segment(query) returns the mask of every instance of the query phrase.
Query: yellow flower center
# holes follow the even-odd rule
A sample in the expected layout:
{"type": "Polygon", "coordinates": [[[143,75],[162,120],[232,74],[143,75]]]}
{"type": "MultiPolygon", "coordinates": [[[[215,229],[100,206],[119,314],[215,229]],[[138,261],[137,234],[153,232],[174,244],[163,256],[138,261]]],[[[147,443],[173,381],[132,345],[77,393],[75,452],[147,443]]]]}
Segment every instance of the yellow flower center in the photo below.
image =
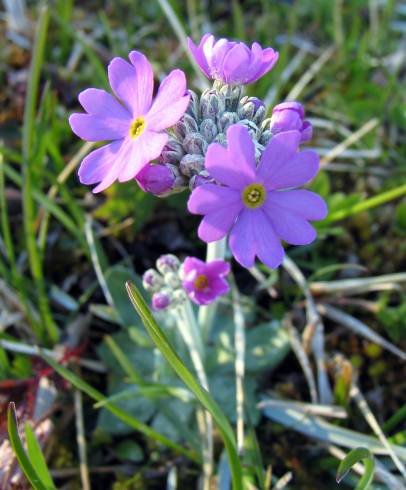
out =
{"type": "Polygon", "coordinates": [[[140,136],[143,132],[145,128],[145,121],[144,117],[140,116],[141,117],[136,118],[132,123],[129,130],[129,134],[132,139],[135,139],[140,136]]]}
{"type": "Polygon", "coordinates": [[[242,200],[245,206],[251,208],[255,208],[259,207],[264,203],[266,196],[266,190],[262,184],[257,183],[253,183],[245,187],[242,192],[242,200]]]}
{"type": "Polygon", "coordinates": [[[194,286],[198,291],[202,291],[206,289],[209,285],[209,284],[208,280],[206,276],[202,274],[199,274],[195,280],[194,282],[194,286]]]}

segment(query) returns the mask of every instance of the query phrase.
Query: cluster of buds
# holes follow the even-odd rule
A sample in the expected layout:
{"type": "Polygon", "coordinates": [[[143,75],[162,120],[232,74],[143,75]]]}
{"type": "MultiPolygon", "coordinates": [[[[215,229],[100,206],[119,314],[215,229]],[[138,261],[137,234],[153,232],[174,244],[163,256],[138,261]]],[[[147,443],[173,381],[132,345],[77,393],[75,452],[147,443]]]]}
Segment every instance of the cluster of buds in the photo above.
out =
{"type": "Polygon", "coordinates": [[[190,91],[190,102],[185,114],[174,127],[168,142],[164,148],[157,164],[149,164],[137,177],[137,181],[143,189],[161,197],[181,191],[188,187],[192,190],[199,185],[213,180],[205,167],[205,156],[208,146],[212,143],[219,143],[226,147],[226,131],[232,125],[238,123],[247,128],[254,142],[257,161],[272,136],[283,131],[297,130],[302,133],[302,143],[311,139],[312,129],[310,122],[304,120],[304,110],[302,105],[296,101],[285,102],[274,107],[271,118],[266,118],[266,107],[260,99],[243,95],[243,85],[225,85],[215,80],[213,87],[204,91],[200,98],[195,92],[190,91]]]}
{"type": "Polygon", "coordinates": [[[159,311],[174,307],[182,303],[186,297],[182,285],[180,274],[181,263],[177,257],[171,254],[166,254],[159,257],[156,262],[156,269],[152,268],[145,271],[143,275],[143,285],[146,290],[152,294],[152,307],[155,311],[159,311]]]}
{"type": "Polygon", "coordinates": [[[152,308],[156,311],[161,311],[176,307],[182,304],[185,300],[187,296],[195,303],[201,305],[206,305],[212,303],[217,297],[225,294],[229,291],[229,287],[224,278],[230,271],[230,267],[228,263],[222,260],[215,260],[208,263],[202,261],[194,257],[187,257],[182,264],[175,255],[166,254],[159,257],[156,263],[156,269],[151,268],[146,271],[143,276],[143,287],[152,294],[152,308]]]}

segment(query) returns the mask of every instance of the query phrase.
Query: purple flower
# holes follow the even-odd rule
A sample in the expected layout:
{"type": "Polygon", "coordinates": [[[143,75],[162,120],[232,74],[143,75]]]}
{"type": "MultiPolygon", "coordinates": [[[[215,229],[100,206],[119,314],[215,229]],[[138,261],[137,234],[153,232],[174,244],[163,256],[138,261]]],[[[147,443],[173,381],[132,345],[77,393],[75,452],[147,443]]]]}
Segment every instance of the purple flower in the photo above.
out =
{"type": "Polygon", "coordinates": [[[151,164],[147,163],[136,176],[136,180],[138,184],[143,191],[151,193],[158,196],[164,195],[172,190],[176,177],[172,166],[168,164],[151,164]]]}
{"type": "Polygon", "coordinates": [[[206,305],[212,303],[218,296],[226,294],[230,289],[224,278],[230,271],[230,267],[228,263],[222,260],[216,260],[206,263],[194,257],[187,257],[183,264],[183,272],[184,278],[182,284],[188,295],[192,301],[200,305],[206,305]]]}
{"type": "Polygon", "coordinates": [[[277,105],[273,109],[269,128],[273,135],[286,131],[293,130],[298,130],[301,134],[301,142],[309,141],[312,137],[312,126],[310,122],[304,119],[304,108],[298,101],[288,101],[277,105]]]}
{"type": "Polygon", "coordinates": [[[316,237],[316,231],[307,221],[312,220],[322,220],[327,214],[327,207],[322,198],[315,193],[305,190],[289,190],[310,181],[317,173],[319,161],[318,154],[310,150],[298,151],[301,136],[299,131],[291,131],[280,133],[273,137],[264,150],[258,168],[256,165],[254,144],[247,129],[239,124],[230,127],[227,132],[228,149],[216,143],[210,145],[206,154],[205,166],[208,172],[220,185],[208,183],[193,190],[188,202],[188,208],[191,213],[204,215],[197,234],[204,241],[209,242],[220,240],[230,231],[229,246],[236,260],[242,265],[248,268],[254,266],[255,255],[270,268],[276,268],[283,261],[284,251],[280,240],[296,245],[310,244],[316,237]]]}
{"type": "Polygon", "coordinates": [[[152,299],[152,308],[156,311],[160,311],[166,309],[171,303],[171,299],[169,295],[161,291],[162,292],[157,292],[153,294],[152,299]]]}
{"type": "Polygon", "coordinates": [[[173,70],[161,83],[154,101],[152,101],[153,87],[153,74],[151,65],[144,55],[133,50],[129,55],[130,63],[119,57],[113,59],[108,66],[108,75],[110,84],[117,99],[104,90],[89,88],[79,94],[79,101],[87,113],[70,115],[69,122],[74,133],[84,140],[93,141],[111,140],[112,142],[93,151],[82,161],[79,171],[80,182],[84,184],[98,184],[92,192],[99,192],[107,188],[115,181],[123,182],[133,179],[147,163],[159,156],[168,139],[165,129],[175,124],[185,112],[190,97],[186,92],[186,81],[184,73],[180,70],[173,70]]]}
{"type": "Polygon", "coordinates": [[[258,43],[254,42],[250,48],[245,44],[241,42],[233,42],[223,38],[216,41],[213,35],[207,33],[201,40],[199,46],[196,46],[190,38],[188,38],[188,46],[197,63],[205,75],[210,79],[219,80],[225,84],[249,84],[254,82],[271,70],[278,59],[279,54],[271,48],[262,49],[258,43]]]}

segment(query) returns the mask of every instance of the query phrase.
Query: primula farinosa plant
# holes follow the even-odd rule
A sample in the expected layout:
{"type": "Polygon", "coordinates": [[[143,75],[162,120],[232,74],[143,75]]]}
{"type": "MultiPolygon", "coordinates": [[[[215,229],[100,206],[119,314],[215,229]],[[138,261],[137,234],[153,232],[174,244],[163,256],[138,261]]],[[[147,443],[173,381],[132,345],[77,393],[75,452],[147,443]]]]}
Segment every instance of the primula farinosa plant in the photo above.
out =
{"type": "Polygon", "coordinates": [[[228,249],[238,264],[245,268],[253,268],[256,258],[269,268],[276,268],[283,262],[285,253],[282,242],[292,245],[308,245],[316,239],[316,232],[310,222],[326,218],[327,208],[321,197],[300,187],[312,180],[318,172],[319,158],[316,152],[301,147],[312,138],[312,126],[305,118],[303,105],[296,101],[285,101],[270,109],[259,98],[245,95],[245,85],[253,83],[270,71],[278,60],[278,53],[269,47],[264,49],[256,42],[249,47],[243,43],[214,38],[208,33],[197,46],[189,39],[189,49],[202,72],[214,83],[200,95],[187,88],[185,74],[177,68],[161,81],[155,96],[152,66],[143,54],[132,50],[127,59],[113,58],[107,70],[112,93],[92,87],[79,93],[79,101],[86,113],[72,114],[69,121],[74,133],[84,140],[107,143],[93,151],[82,161],[78,177],[83,184],[95,185],[93,192],[103,191],[115,182],[136,181],[143,191],[162,197],[183,191],[188,192],[187,211],[202,217],[197,232],[200,239],[208,244],[206,262],[194,257],[179,258],[168,254],[158,258],[155,269],[148,269],[143,276],[143,287],[150,293],[152,312],[147,313],[138,299],[138,309],[148,329],[155,325],[151,335],[164,356],[207,409],[197,425],[202,439],[203,465],[203,487],[208,490],[213,472],[213,416],[218,426],[226,446],[234,488],[241,488],[241,465],[238,454],[242,452],[244,428],[244,389],[242,383],[244,376],[244,330],[240,311],[235,314],[236,339],[241,339],[236,351],[237,443],[226,418],[209,394],[211,389],[207,371],[207,341],[215,324],[218,298],[225,306],[236,303],[236,295],[230,300],[228,249]],[[173,348],[156,333],[161,331],[153,316],[159,321],[175,320],[180,337],[189,351],[189,360],[178,358],[173,348]],[[183,371],[190,360],[203,392],[183,371]]]}

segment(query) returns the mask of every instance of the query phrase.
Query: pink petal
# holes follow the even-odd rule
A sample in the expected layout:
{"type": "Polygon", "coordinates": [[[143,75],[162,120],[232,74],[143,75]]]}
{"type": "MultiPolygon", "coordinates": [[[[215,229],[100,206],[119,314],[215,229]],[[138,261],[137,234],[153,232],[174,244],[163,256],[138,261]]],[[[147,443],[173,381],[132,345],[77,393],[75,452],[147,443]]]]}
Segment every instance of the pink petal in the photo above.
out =
{"type": "Polygon", "coordinates": [[[177,122],[185,112],[190,99],[190,95],[186,93],[186,79],[183,71],[176,69],[171,72],[161,83],[158,92],[151,108],[148,113],[147,120],[149,128],[154,131],[159,131],[171,126],[177,122]]]}
{"type": "Polygon", "coordinates": [[[168,138],[167,133],[157,133],[150,131],[146,131],[134,140],[128,138],[128,144],[131,148],[126,156],[127,160],[124,161],[118,177],[119,182],[124,182],[132,179],[140,172],[142,168],[161,154],[163,148],[167,142],[168,138]]]}
{"type": "Polygon", "coordinates": [[[129,53],[129,58],[136,71],[137,84],[136,101],[135,103],[137,114],[145,114],[149,109],[151,105],[154,84],[152,67],[146,56],[136,50],[129,53]]]}
{"type": "Polygon", "coordinates": [[[206,242],[211,242],[219,240],[226,235],[234,223],[239,211],[239,207],[227,206],[205,215],[200,224],[198,230],[198,235],[200,239],[206,242]]]}
{"type": "Polygon", "coordinates": [[[314,241],[317,235],[316,230],[300,215],[278,206],[268,201],[263,208],[271,222],[276,234],[288,243],[294,245],[305,245],[314,241]]]}
{"type": "Polygon", "coordinates": [[[305,150],[300,152],[291,159],[285,163],[284,167],[275,168],[273,172],[269,177],[268,185],[268,189],[284,189],[301,186],[305,184],[316,176],[319,168],[319,156],[315,151],[309,150],[305,150]]]}
{"type": "Polygon", "coordinates": [[[74,113],[69,118],[69,123],[73,132],[78,136],[84,140],[97,142],[99,141],[123,139],[128,133],[131,122],[131,119],[118,119],[108,116],[74,113]]]}
{"type": "Polygon", "coordinates": [[[140,53],[134,51],[130,53],[130,58],[133,64],[131,64],[119,57],[114,58],[110,63],[108,67],[108,75],[110,84],[115,94],[125,105],[131,113],[133,118],[143,115],[147,112],[151,104],[153,87],[153,79],[152,68],[145,56],[140,53]],[[137,63],[136,68],[133,63],[137,63]]]}
{"type": "Polygon", "coordinates": [[[257,256],[262,262],[270,268],[277,268],[281,263],[285,254],[279,238],[278,238],[270,221],[262,209],[257,211],[253,217],[253,230],[257,256]]]}
{"type": "Polygon", "coordinates": [[[269,192],[267,196],[267,206],[271,207],[275,206],[279,208],[283,208],[296,214],[307,220],[322,220],[327,216],[328,210],[325,202],[319,195],[307,190],[291,190],[289,191],[277,191],[269,192]]]}
{"type": "Polygon", "coordinates": [[[131,120],[131,114],[118,102],[116,98],[104,90],[94,88],[90,88],[79,93],[78,98],[80,103],[87,113],[94,115],[108,116],[114,118],[131,120]]]}
{"type": "Polygon", "coordinates": [[[207,183],[205,185],[195,188],[189,198],[188,203],[188,211],[194,214],[206,214],[218,210],[225,206],[241,203],[240,192],[234,190],[226,187],[222,187],[215,184],[207,183]]]}
{"type": "Polygon", "coordinates": [[[209,275],[214,276],[223,276],[227,275],[230,271],[230,267],[229,263],[228,263],[223,260],[214,260],[208,263],[207,264],[206,269],[209,275]]]}
{"type": "Polygon", "coordinates": [[[122,141],[115,141],[115,142],[108,144],[89,153],[83,160],[78,171],[79,179],[82,184],[89,185],[101,182],[113,166],[117,158],[117,156],[122,145],[122,141]]]}
{"type": "Polygon", "coordinates": [[[251,55],[250,51],[247,46],[243,43],[237,43],[228,51],[224,57],[223,64],[223,71],[227,79],[226,81],[235,83],[237,82],[244,83],[250,71],[250,59],[251,55]]]}
{"type": "Polygon", "coordinates": [[[187,276],[189,273],[193,273],[197,270],[203,270],[205,267],[205,262],[204,262],[199,259],[195,257],[186,257],[183,263],[183,271],[187,276]]]}
{"type": "Polygon", "coordinates": [[[301,138],[300,132],[296,131],[288,131],[274,135],[266,147],[262,155],[260,163],[258,167],[258,174],[265,182],[269,182],[268,188],[275,188],[273,181],[274,177],[282,174],[288,161],[292,159],[296,154],[301,138]]]}
{"type": "Polygon", "coordinates": [[[229,246],[234,257],[244,267],[249,268],[253,266],[255,262],[255,255],[256,251],[255,242],[253,238],[253,215],[255,211],[245,210],[239,214],[238,218],[231,231],[229,241],[229,246]]]}
{"type": "Polygon", "coordinates": [[[221,144],[214,143],[209,146],[206,155],[205,162],[205,166],[210,175],[216,180],[221,183],[227,185],[233,189],[241,189],[256,180],[255,155],[254,144],[247,129],[243,125],[236,124],[229,127],[227,131],[227,137],[228,147],[227,151],[221,144]]]}
{"type": "Polygon", "coordinates": [[[191,38],[187,38],[188,47],[200,68],[209,79],[210,76],[207,62],[203,53],[202,47],[203,45],[209,37],[214,37],[207,33],[202,39],[199,46],[196,46],[191,38]]]}

